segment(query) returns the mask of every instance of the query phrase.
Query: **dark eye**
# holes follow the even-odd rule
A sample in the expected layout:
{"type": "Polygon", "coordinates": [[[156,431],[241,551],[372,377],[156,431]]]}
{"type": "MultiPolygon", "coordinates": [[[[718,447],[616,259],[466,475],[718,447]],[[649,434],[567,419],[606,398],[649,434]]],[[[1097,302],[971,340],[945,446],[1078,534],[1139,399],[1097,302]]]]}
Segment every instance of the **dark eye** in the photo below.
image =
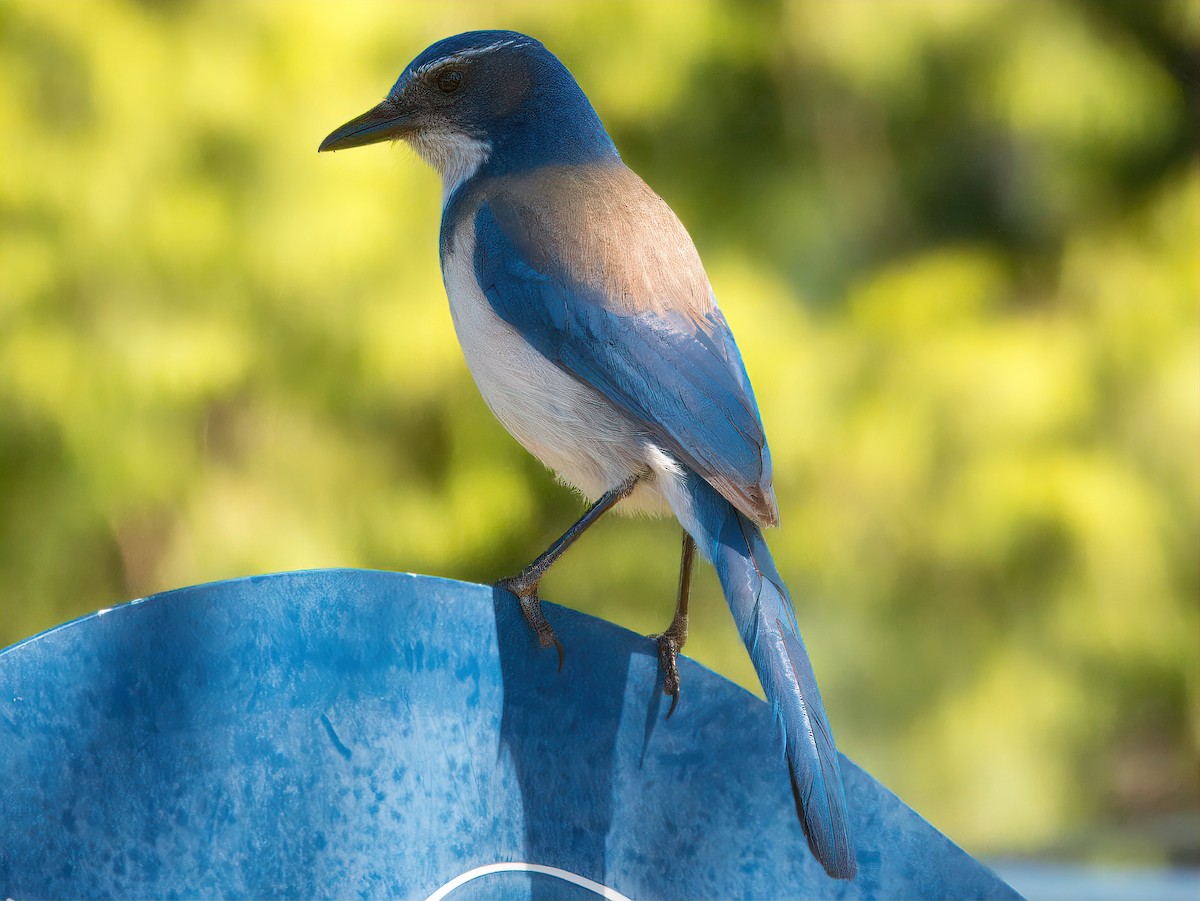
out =
{"type": "Polygon", "coordinates": [[[438,87],[442,92],[451,93],[457,90],[460,86],[463,76],[461,71],[451,69],[437,74],[436,82],[438,87]]]}

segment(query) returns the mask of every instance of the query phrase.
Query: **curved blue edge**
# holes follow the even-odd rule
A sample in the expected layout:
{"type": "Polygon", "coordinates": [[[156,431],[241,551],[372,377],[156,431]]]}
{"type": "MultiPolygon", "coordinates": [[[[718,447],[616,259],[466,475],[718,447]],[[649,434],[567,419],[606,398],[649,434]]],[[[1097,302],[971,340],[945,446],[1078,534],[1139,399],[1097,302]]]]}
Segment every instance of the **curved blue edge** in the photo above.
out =
{"type": "MultiPolygon", "coordinates": [[[[249,577],[174,590],[75,620],[0,652],[0,895],[16,898],[259,898],[428,897],[467,871],[500,863],[538,864],[589,879],[631,898],[1015,898],[1017,894],[845,757],[842,761],[860,874],[853,883],[829,880],[810,854],[798,823],[767,705],[692,660],[680,659],[684,695],[675,716],[666,721],[653,641],[567,608],[545,605],[567,653],[561,674],[555,653],[537,648],[512,596],[498,589],[430,577],[362,570],[320,570],[249,577]]],[[[511,871],[485,874],[447,893],[446,898],[596,898],[564,877],[511,871]]]]}

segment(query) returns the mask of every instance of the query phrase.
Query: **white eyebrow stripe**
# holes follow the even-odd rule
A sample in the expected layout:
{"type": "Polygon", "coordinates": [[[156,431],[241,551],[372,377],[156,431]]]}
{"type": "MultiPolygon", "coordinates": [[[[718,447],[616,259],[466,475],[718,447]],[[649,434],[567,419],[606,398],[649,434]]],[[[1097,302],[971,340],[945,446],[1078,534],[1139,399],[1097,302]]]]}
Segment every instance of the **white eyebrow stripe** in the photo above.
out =
{"type": "Polygon", "coordinates": [[[466,49],[450,56],[443,57],[430,61],[413,71],[413,76],[420,76],[432,70],[458,62],[463,62],[501,48],[512,46],[514,47],[530,45],[532,41],[511,38],[497,41],[482,47],[466,49]]]}

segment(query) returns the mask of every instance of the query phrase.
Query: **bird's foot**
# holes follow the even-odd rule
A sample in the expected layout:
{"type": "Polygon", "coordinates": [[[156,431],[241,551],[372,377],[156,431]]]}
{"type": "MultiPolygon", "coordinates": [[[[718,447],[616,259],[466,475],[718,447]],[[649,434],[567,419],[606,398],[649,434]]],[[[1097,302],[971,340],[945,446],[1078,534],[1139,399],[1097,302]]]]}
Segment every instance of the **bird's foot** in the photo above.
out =
{"type": "Polygon", "coordinates": [[[500,580],[496,585],[518,597],[522,614],[543,649],[554,645],[558,654],[558,671],[562,670],[564,662],[564,651],[551,626],[544,616],[538,591],[539,579],[523,573],[516,576],[500,580]]]}
{"type": "Polygon", "coordinates": [[[673,627],[660,634],[649,636],[657,640],[659,663],[662,674],[662,693],[672,698],[670,707],[667,714],[669,720],[678,705],[680,694],[680,680],[677,663],[677,657],[686,639],[686,632],[681,633],[673,627]]]}

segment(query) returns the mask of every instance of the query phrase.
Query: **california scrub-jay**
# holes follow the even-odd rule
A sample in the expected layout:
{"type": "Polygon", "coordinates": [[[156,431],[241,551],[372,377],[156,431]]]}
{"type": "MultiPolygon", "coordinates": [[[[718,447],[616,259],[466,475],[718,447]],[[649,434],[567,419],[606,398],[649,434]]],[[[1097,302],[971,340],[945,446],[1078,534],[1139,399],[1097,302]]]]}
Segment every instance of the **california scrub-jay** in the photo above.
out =
{"type": "Polygon", "coordinates": [[[688,592],[695,546],[712,562],[782,732],[798,812],[811,848],[830,876],[851,879],[856,871],[837,751],[791,602],[759,528],[779,522],[768,447],[748,375],[690,237],[666,203],[623,163],[609,135],[574,77],[540,42],[516,32],[479,30],[438,41],[410,62],[381,104],[337,129],[319,147],[324,152],[403,138],[440,173],[444,185],[439,254],[453,321],[470,370],[488,406],[511,434],[564,481],[595,502],[575,525],[519,575],[499,583],[518,597],[524,614],[543,647],[558,643],[541,610],[537,587],[544,573],[587,527],[620,501],[624,510],[672,511],[685,529],[676,616],[658,640],[664,691],[678,701],[677,653],[686,640],[688,592]]]}

